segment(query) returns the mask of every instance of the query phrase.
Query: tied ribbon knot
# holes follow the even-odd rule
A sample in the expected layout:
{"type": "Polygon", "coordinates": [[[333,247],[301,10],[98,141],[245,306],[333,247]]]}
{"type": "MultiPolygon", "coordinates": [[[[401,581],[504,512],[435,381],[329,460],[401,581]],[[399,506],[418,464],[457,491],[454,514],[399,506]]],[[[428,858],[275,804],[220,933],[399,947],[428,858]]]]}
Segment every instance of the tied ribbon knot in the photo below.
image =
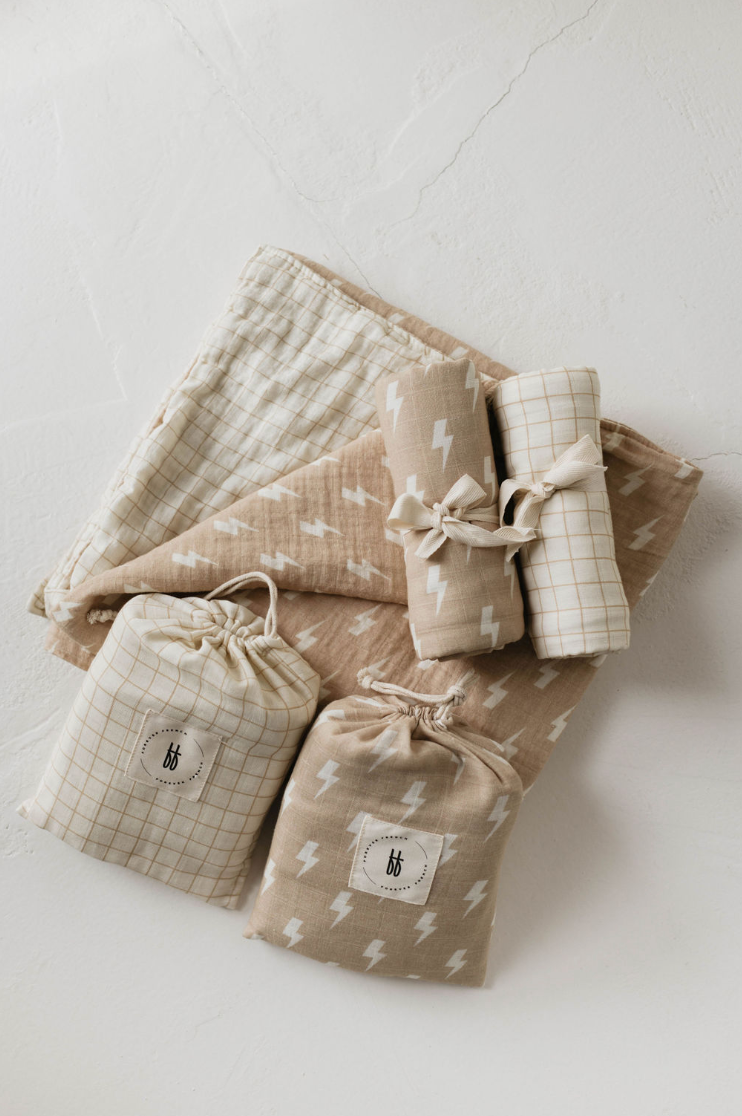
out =
{"type": "MultiPolygon", "coordinates": [[[[531,484],[508,479],[501,486],[499,500],[499,513],[502,518],[511,500],[519,493],[524,493],[516,506],[513,518],[513,528],[535,531],[544,504],[557,490],[570,488],[582,491],[600,490],[605,486],[603,478],[606,468],[602,463],[602,453],[589,435],[585,435],[561,454],[541,479],[531,484]]],[[[506,553],[506,560],[510,561],[518,546],[513,544],[506,553]]]]}
{"type": "Polygon", "coordinates": [[[425,559],[431,557],[447,539],[477,548],[504,546],[512,546],[516,551],[522,543],[535,537],[535,530],[515,526],[496,528],[499,521],[497,506],[493,504],[482,505],[488,494],[469,474],[464,474],[451,488],[442,501],[434,503],[431,509],[412,493],[401,494],[394,503],[387,521],[389,528],[402,531],[426,531],[415,552],[416,556],[425,559]],[[491,530],[481,524],[491,525],[491,530]]]}

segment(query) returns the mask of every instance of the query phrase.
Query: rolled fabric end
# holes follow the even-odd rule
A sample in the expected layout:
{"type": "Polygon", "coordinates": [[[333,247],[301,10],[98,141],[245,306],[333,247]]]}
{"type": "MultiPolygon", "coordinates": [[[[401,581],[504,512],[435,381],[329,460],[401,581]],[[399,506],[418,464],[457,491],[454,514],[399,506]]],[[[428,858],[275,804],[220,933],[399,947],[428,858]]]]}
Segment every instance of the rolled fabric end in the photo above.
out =
{"type": "Polygon", "coordinates": [[[496,386],[494,402],[508,478],[502,485],[500,513],[512,504],[512,525],[533,528],[537,536],[518,551],[529,613],[528,628],[538,659],[597,655],[625,649],[630,644],[629,610],[616,560],[612,522],[600,441],[600,384],[595,369],[538,371],[508,378],[496,386]]]}
{"type": "Polygon", "coordinates": [[[501,528],[498,509],[498,488],[484,392],[473,362],[465,359],[414,366],[381,380],[376,386],[376,401],[396,498],[388,520],[389,529],[402,531],[407,576],[409,624],[417,656],[422,660],[488,652],[520,639],[524,633],[523,605],[516,570],[506,559],[507,549],[535,536],[530,528],[501,528]]]}

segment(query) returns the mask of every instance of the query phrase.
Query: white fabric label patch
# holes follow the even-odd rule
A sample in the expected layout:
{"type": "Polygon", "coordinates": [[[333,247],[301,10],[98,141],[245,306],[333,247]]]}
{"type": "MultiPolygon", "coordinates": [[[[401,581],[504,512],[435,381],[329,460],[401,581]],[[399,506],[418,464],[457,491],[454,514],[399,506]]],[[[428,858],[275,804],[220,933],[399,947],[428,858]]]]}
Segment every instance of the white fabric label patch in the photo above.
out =
{"type": "Polygon", "coordinates": [[[167,716],[147,710],[126,770],[126,775],[133,780],[174,794],[192,801],[198,801],[222,742],[220,737],[167,716]]]}
{"type": "Polygon", "coordinates": [[[348,883],[351,888],[382,897],[398,899],[408,903],[422,905],[427,900],[443,846],[443,836],[413,829],[384,821],[367,814],[363,821],[348,883]]]}

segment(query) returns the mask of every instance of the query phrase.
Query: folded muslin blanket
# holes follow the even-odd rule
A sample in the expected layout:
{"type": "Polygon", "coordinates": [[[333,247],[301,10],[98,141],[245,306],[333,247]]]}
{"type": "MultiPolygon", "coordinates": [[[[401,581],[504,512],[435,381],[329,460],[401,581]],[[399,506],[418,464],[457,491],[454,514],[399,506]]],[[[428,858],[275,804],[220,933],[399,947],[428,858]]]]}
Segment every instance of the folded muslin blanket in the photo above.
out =
{"type": "Polygon", "coordinates": [[[396,499],[387,522],[391,528],[403,530],[410,631],[420,659],[437,659],[459,654],[493,651],[521,638],[524,632],[523,603],[514,567],[505,561],[507,542],[522,541],[519,531],[499,531],[498,488],[487,410],[479,376],[470,359],[412,366],[403,373],[382,379],[375,389],[378,411],[396,499]]]}
{"type": "MultiPolygon", "coordinates": [[[[183,594],[200,593],[245,570],[262,567],[286,592],[281,593],[281,632],[322,676],[321,703],[352,694],[360,667],[411,689],[443,692],[469,669],[467,718],[473,730],[500,742],[526,787],[532,784],[599,665],[599,660],[538,661],[529,639],[472,659],[430,663],[417,660],[405,617],[406,586],[398,541],[387,540],[385,519],[394,494],[376,422],[374,381],[414,364],[469,357],[479,372],[487,399],[509,370],[455,339],[345,281],[319,265],[277,249],[263,248],[249,261],[223,315],[210,330],[186,376],[173,387],[110,484],[98,509],[31,602],[31,610],[52,620],[47,645],[59,656],[87,669],[108,625],[87,623],[88,610],[120,603],[120,597],[155,589],[183,594]],[[299,538],[317,549],[295,549],[299,538]],[[365,537],[366,521],[377,526],[365,537]],[[349,530],[354,549],[345,549],[349,530]]],[[[629,605],[634,606],[656,576],[676,538],[698,487],[701,471],[617,422],[603,419],[600,428],[618,563],[629,605]]],[[[267,600],[252,595],[253,611],[265,613],[267,600]]]]}
{"type": "Polygon", "coordinates": [[[501,513],[513,497],[518,499],[512,523],[525,529],[537,528],[536,538],[523,544],[519,554],[528,604],[530,635],[539,659],[601,654],[625,649],[629,643],[629,611],[616,560],[611,513],[600,447],[600,388],[597,372],[586,369],[542,371],[511,377],[496,386],[494,403],[508,478],[501,487],[501,513]]]}

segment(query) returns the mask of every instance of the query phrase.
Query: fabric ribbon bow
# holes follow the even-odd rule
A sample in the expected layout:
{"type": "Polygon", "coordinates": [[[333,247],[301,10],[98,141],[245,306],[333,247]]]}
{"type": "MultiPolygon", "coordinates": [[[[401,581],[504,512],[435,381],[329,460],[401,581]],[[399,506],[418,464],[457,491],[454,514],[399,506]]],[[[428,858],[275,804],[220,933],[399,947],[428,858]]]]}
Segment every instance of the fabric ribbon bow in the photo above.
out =
{"type": "MultiPolygon", "coordinates": [[[[601,451],[588,434],[561,453],[540,481],[530,484],[508,479],[501,486],[499,498],[499,511],[501,519],[511,499],[519,492],[526,493],[516,506],[512,527],[524,530],[535,530],[544,504],[557,490],[569,488],[585,491],[600,489],[606,468],[602,463],[601,451]]],[[[510,560],[518,548],[515,544],[507,549],[506,560],[510,560]]]]}
{"type": "Polygon", "coordinates": [[[447,538],[471,547],[492,547],[510,545],[516,549],[524,542],[536,536],[534,530],[511,527],[489,530],[479,524],[496,525],[499,521],[496,504],[482,505],[487,493],[469,474],[464,474],[452,487],[440,503],[434,503],[431,509],[412,493],[401,494],[394,503],[387,521],[390,528],[405,532],[411,530],[427,532],[414,553],[421,558],[429,558],[440,548],[447,538]]]}

